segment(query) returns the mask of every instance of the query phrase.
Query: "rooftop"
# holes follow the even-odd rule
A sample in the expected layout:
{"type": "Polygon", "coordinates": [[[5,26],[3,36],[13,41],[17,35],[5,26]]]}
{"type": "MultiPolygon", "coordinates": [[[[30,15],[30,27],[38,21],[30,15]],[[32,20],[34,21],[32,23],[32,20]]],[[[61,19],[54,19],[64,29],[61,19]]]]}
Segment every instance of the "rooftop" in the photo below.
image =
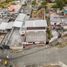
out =
{"type": "Polygon", "coordinates": [[[30,20],[25,22],[25,26],[23,27],[47,27],[47,23],[46,20],[30,20]]]}
{"type": "Polygon", "coordinates": [[[20,27],[18,28],[22,27],[23,22],[19,21],[15,21],[13,24],[13,27],[20,27]]]}
{"type": "Polygon", "coordinates": [[[24,21],[24,20],[26,16],[26,14],[22,13],[21,13],[17,16],[16,21],[22,21],[20,22],[24,21]]]}

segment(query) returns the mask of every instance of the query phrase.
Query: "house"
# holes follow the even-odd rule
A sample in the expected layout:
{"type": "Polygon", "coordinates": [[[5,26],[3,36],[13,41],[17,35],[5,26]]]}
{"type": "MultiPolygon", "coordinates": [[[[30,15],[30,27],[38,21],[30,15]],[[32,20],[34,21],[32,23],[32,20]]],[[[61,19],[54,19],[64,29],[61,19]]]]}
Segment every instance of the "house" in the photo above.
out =
{"type": "Polygon", "coordinates": [[[8,22],[10,23],[4,22],[3,21],[0,25],[0,33],[6,33],[11,30],[13,26],[13,22],[8,22]]]}
{"type": "Polygon", "coordinates": [[[61,22],[60,16],[55,13],[50,13],[50,21],[51,25],[54,25],[56,22],[56,25],[60,24],[61,22]]]}
{"type": "Polygon", "coordinates": [[[9,13],[12,14],[18,13],[21,8],[21,5],[19,4],[13,4],[9,6],[8,9],[9,13]]]}
{"type": "Polygon", "coordinates": [[[27,42],[36,42],[34,43],[39,42],[46,43],[46,32],[47,24],[46,20],[30,20],[26,21],[23,27],[21,34],[22,36],[24,33],[25,39],[24,41],[27,42]]]}
{"type": "Polygon", "coordinates": [[[4,22],[3,21],[0,25],[0,31],[2,31],[11,30],[13,26],[13,22],[8,22],[10,23],[4,22]]]}
{"type": "Polygon", "coordinates": [[[22,27],[23,22],[19,21],[15,21],[13,24],[13,27],[19,28],[22,27]]]}
{"type": "Polygon", "coordinates": [[[4,30],[2,31],[6,30],[6,28],[8,24],[9,23],[3,22],[0,24],[0,30],[4,30]]]}

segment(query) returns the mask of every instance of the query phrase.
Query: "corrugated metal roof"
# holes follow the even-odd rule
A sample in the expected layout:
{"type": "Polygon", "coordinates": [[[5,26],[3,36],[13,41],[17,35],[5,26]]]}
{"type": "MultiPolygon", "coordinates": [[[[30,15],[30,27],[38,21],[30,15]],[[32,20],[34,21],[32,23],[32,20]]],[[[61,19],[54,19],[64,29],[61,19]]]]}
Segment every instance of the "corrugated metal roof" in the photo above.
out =
{"type": "Polygon", "coordinates": [[[26,33],[26,42],[44,42],[45,44],[46,40],[46,32],[44,31],[40,31],[36,32],[32,31],[28,31],[30,32],[26,33]]]}
{"type": "Polygon", "coordinates": [[[25,22],[25,26],[23,27],[47,27],[47,23],[46,20],[29,20],[31,21],[27,21],[25,22]]]}
{"type": "Polygon", "coordinates": [[[2,22],[0,25],[0,30],[6,30],[8,23],[2,22]]]}
{"type": "Polygon", "coordinates": [[[23,22],[19,21],[15,21],[13,25],[13,27],[20,27],[18,28],[22,27],[23,22]]]}
{"type": "Polygon", "coordinates": [[[20,22],[24,21],[24,20],[26,16],[26,14],[22,13],[20,13],[17,17],[15,21],[22,21],[20,22]]]}
{"type": "Polygon", "coordinates": [[[53,13],[51,14],[50,15],[50,19],[51,23],[50,21],[51,25],[54,25],[54,23],[58,24],[61,23],[60,16],[54,13],[53,13]]]}
{"type": "Polygon", "coordinates": [[[13,25],[13,22],[9,22],[7,25],[7,29],[11,29],[13,25]]]}

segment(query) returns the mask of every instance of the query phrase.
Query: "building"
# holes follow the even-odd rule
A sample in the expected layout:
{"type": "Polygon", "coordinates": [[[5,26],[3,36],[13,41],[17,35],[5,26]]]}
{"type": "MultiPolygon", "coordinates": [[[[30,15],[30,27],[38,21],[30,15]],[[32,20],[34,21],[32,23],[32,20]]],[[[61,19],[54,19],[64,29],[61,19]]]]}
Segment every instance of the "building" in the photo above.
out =
{"type": "Polygon", "coordinates": [[[26,21],[24,26],[23,27],[21,34],[22,36],[24,33],[25,39],[24,41],[27,42],[36,42],[34,43],[39,42],[46,43],[46,32],[47,24],[46,20],[28,20],[30,21],[26,21]]]}
{"type": "Polygon", "coordinates": [[[56,22],[56,25],[59,25],[61,22],[60,16],[58,14],[54,13],[50,13],[50,21],[51,25],[54,25],[56,22]]]}
{"type": "Polygon", "coordinates": [[[13,4],[9,6],[8,9],[9,13],[12,14],[18,13],[21,8],[21,5],[19,4],[13,4]]]}
{"type": "Polygon", "coordinates": [[[22,27],[23,24],[27,17],[27,15],[23,13],[19,13],[19,14],[15,20],[13,24],[13,27],[19,28],[22,27]]]}
{"type": "Polygon", "coordinates": [[[66,30],[67,32],[67,18],[63,18],[62,21],[62,26],[65,32],[66,30]]]}

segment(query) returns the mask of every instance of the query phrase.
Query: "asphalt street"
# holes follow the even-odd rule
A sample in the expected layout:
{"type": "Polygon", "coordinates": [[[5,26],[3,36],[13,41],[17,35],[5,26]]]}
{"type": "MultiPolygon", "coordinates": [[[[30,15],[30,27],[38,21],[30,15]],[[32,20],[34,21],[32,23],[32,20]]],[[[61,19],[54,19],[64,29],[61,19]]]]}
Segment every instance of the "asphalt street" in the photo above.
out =
{"type": "Polygon", "coordinates": [[[17,67],[21,67],[32,64],[44,64],[42,63],[46,64],[51,63],[56,63],[60,61],[66,64],[67,64],[67,58],[66,60],[67,56],[67,47],[61,48],[54,47],[50,48],[47,48],[47,49],[44,47],[37,47],[27,50],[22,51],[18,53],[12,52],[14,53],[10,53],[10,51],[6,50],[3,52],[4,51],[0,51],[0,56],[7,56],[7,55],[12,58],[15,57],[17,57],[11,60],[11,61],[13,64],[19,66],[17,67]]]}
{"type": "MultiPolygon", "coordinates": [[[[52,63],[56,63],[60,61],[66,64],[67,64],[67,58],[66,60],[67,56],[67,47],[62,48],[58,48],[54,47],[52,48],[46,49],[42,49],[38,51],[36,51],[32,53],[28,54],[24,56],[22,56],[13,60],[13,63],[20,67],[24,66],[23,65],[27,66],[25,65],[36,64],[41,64],[45,63],[43,64],[52,63]]],[[[26,52],[27,52],[27,51],[26,50],[26,52]]],[[[28,52],[29,52],[29,51],[28,50],[28,52]]]]}

